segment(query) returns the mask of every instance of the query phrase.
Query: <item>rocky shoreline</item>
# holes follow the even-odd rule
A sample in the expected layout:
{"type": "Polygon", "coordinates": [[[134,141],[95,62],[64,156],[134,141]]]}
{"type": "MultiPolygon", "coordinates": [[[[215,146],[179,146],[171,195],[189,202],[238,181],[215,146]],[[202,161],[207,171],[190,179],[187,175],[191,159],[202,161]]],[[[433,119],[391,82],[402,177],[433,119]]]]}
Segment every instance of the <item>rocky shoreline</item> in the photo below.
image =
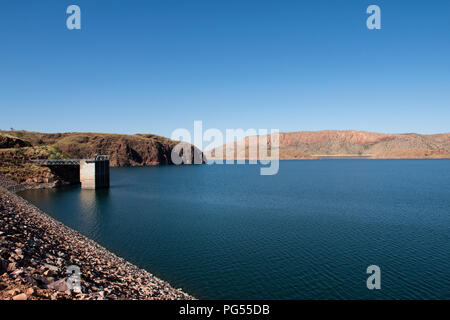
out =
{"type": "Polygon", "coordinates": [[[163,300],[172,299],[193,299],[193,297],[185,293],[180,289],[176,289],[144,270],[115,255],[95,242],[57,221],[14,193],[21,189],[21,186],[5,178],[0,175],[0,300],[50,300],[69,299],[73,300],[134,299],[144,300],[149,299],[163,300]],[[74,279],[67,272],[68,266],[77,266],[80,270],[80,276],[81,292],[67,280],[74,279]]]}

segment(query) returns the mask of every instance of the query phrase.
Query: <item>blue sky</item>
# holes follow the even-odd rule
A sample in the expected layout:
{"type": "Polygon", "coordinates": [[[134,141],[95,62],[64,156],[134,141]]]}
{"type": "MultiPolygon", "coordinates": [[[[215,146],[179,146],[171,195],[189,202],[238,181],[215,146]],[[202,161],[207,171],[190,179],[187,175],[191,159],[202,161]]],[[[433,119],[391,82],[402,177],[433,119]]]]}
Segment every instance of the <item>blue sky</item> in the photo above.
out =
{"type": "Polygon", "coordinates": [[[283,131],[334,129],[351,129],[394,133],[405,132],[433,133],[450,131],[450,1],[379,1],[339,0],[329,1],[199,0],[181,1],[169,0],[123,1],[74,0],[36,1],[5,0],[0,2],[0,127],[50,132],[83,131],[132,133],[145,132],[169,136],[175,128],[193,129],[193,120],[202,120],[205,128],[277,128],[283,131]],[[69,31],[66,27],[66,8],[72,4],[80,5],[82,13],[82,30],[69,31]],[[380,5],[382,12],[382,29],[374,31],[366,29],[366,8],[371,4],[380,5]]]}

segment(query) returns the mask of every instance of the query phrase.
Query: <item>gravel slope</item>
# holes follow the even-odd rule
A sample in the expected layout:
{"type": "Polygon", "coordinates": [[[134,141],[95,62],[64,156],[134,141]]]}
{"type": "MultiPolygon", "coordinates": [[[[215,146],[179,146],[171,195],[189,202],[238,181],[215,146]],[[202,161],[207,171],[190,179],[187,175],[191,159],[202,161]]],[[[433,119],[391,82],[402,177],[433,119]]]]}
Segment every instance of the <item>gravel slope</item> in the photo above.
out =
{"type": "Polygon", "coordinates": [[[33,299],[141,299],[194,299],[180,289],[176,289],[144,270],[118,257],[96,243],[52,218],[9,190],[14,190],[18,187],[12,182],[0,176],[0,299],[11,299],[18,300],[33,299]],[[67,285],[67,268],[71,264],[79,267],[81,271],[81,293],[70,289],[67,285]]]}

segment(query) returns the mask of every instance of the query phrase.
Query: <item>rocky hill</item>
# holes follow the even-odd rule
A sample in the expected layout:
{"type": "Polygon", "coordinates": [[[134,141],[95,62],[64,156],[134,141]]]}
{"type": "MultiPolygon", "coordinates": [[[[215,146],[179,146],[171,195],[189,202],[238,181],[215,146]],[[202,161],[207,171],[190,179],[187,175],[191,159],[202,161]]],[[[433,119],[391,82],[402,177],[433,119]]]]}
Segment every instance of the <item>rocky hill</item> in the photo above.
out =
{"type": "MultiPolygon", "coordinates": [[[[171,157],[172,148],[180,142],[159,136],[150,134],[137,134],[133,135],[98,133],[55,133],[51,134],[25,131],[0,131],[0,173],[21,183],[31,184],[46,183],[53,184],[57,179],[49,169],[36,166],[30,163],[31,159],[39,158],[44,159],[69,158],[91,158],[96,154],[103,154],[110,155],[110,164],[117,167],[130,166],[147,166],[167,164],[172,164],[171,157]]],[[[193,148],[194,152],[201,152],[197,149],[193,148]]]]}
{"type": "MultiPolygon", "coordinates": [[[[389,134],[347,130],[341,131],[331,130],[311,132],[307,131],[300,132],[280,133],[279,138],[279,149],[280,159],[311,159],[325,157],[340,157],[359,156],[371,158],[398,159],[407,158],[415,159],[450,158],[450,133],[426,135],[412,133],[398,134],[389,134]]],[[[245,159],[249,158],[248,150],[252,148],[256,148],[257,140],[255,136],[248,137],[236,144],[244,147],[246,151],[245,159]]],[[[233,144],[228,144],[221,147],[225,156],[227,150],[233,150],[233,144]]],[[[215,158],[218,153],[218,148],[208,154],[208,158],[215,158]]],[[[269,136],[268,143],[268,149],[270,150],[271,145],[269,136]]]]}

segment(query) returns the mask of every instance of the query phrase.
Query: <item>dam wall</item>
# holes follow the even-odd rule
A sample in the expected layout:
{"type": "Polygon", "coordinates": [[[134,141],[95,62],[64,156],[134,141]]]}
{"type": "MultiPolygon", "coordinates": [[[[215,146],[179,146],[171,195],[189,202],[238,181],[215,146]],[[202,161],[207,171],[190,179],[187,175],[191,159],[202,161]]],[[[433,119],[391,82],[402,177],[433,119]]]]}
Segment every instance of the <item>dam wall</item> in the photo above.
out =
{"type": "Polygon", "coordinates": [[[75,185],[80,183],[80,174],[79,165],[55,165],[50,167],[51,170],[53,174],[54,174],[61,180],[63,184],[71,184],[69,185],[75,184],[75,185]]]}
{"type": "Polygon", "coordinates": [[[110,171],[109,167],[110,165],[109,156],[105,155],[95,155],[95,159],[37,159],[31,160],[34,164],[47,167],[64,182],[67,182],[71,184],[77,183],[81,183],[82,189],[89,189],[108,188],[110,185],[110,171]]]}

